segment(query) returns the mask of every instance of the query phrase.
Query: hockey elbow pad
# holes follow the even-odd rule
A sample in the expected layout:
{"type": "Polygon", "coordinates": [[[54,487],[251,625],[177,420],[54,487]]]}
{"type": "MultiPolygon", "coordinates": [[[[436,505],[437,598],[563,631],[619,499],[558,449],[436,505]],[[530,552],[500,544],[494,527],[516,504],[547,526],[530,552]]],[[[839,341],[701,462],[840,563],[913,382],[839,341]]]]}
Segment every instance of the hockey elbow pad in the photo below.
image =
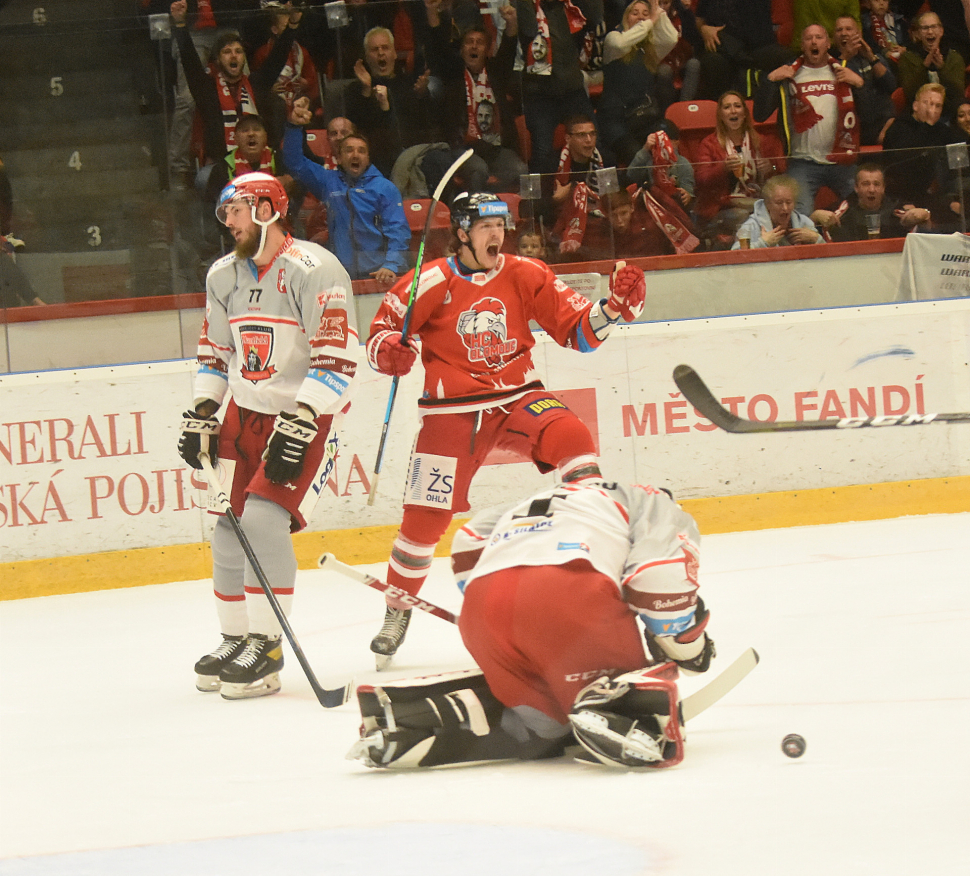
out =
{"type": "Polygon", "coordinates": [[[674,661],[686,674],[697,674],[706,672],[716,652],[713,640],[706,634],[706,628],[710,615],[701,598],[698,598],[693,625],[673,636],[654,636],[648,632],[646,636],[647,645],[652,657],[658,661],[674,661]]]}

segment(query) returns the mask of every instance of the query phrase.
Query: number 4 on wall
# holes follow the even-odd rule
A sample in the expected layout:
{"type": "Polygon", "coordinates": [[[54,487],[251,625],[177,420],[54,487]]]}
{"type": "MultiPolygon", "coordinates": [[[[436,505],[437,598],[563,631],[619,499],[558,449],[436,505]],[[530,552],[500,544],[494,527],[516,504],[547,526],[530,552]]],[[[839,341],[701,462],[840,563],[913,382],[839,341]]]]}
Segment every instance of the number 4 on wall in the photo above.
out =
{"type": "Polygon", "coordinates": [[[79,154],[79,151],[75,150],[71,155],[68,162],[68,166],[78,171],[82,168],[82,165],[79,154]]]}

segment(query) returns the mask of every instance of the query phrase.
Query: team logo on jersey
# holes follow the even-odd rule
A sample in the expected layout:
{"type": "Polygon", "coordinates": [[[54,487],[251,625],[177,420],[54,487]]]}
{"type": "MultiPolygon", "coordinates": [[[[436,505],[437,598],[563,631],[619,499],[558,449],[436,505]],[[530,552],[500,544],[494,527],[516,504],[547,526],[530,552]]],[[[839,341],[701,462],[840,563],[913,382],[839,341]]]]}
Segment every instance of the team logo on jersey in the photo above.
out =
{"type": "Polygon", "coordinates": [[[485,297],[474,303],[470,308],[459,315],[457,323],[457,331],[468,351],[469,362],[482,363],[490,367],[499,368],[504,364],[505,359],[513,355],[517,349],[517,339],[508,339],[507,313],[504,303],[493,297],[485,297]]]}
{"type": "Polygon", "coordinates": [[[333,345],[345,346],[347,335],[347,316],[346,311],[338,310],[323,315],[320,324],[312,342],[333,345]]]}
{"type": "Polygon", "coordinates": [[[285,295],[287,291],[285,284],[285,270],[282,266],[278,271],[277,286],[278,292],[285,295]]]}
{"type": "Polygon", "coordinates": [[[263,380],[267,380],[276,373],[275,367],[268,364],[272,356],[274,341],[273,328],[260,325],[242,325],[239,330],[240,343],[243,356],[243,362],[240,372],[243,378],[251,381],[255,384],[263,380]]]}

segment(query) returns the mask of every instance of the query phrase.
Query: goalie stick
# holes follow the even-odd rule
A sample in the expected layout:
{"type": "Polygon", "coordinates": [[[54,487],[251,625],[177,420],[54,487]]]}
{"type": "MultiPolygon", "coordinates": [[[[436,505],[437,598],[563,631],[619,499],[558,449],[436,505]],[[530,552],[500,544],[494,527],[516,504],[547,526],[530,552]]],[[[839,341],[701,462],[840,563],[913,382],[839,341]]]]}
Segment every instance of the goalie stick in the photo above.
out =
{"type": "Polygon", "coordinates": [[[207,480],[215,498],[216,503],[227,517],[268,601],[276,616],[296,657],[302,668],[312,689],[320,704],[325,708],[332,708],[340,706],[348,702],[354,687],[353,679],[341,687],[333,689],[323,688],[317,680],[280,604],[237,517],[232,509],[228,496],[219,481],[208,455],[201,452],[198,457],[207,480]]]}
{"type": "Polygon", "coordinates": [[[685,723],[715,704],[742,681],[757,665],[760,658],[754,648],[748,648],[723,671],[702,688],[681,700],[681,715],[685,723]]]}
{"type": "Polygon", "coordinates": [[[693,368],[683,364],[677,366],[672,373],[674,381],[685,397],[699,413],[723,430],[732,433],[751,433],[809,431],[874,427],[924,425],[932,423],[970,423],[970,412],[887,415],[865,418],[854,417],[817,420],[764,422],[741,418],[724,408],[693,368]]]}
{"type": "MultiPolygon", "coordinates": [[[[401,341],[406,346],[408,341],[408,333],[422,267],[426,242],[431,228],[436,208],[446,186],[462,164],[472,155],[474,150],[469,148],[453,162],[439,182],[433,194],[418,251],[409,293],[406,313],[402,324],[401,341]]],[[[376,496],[377,484],[382,468],[390,420],[401,376],[395,375],[392,380],[392,384],[386,408],[367,504],[373,506],[376,496]]]]}
{"type": "Polygon", "coordinates": [[[332,570],[400,600],[412,608],[417,608],[451,623],[457,624],[458,616],[451,612],[410,594],[403,590],[366,573],[355,567],[342,563],[333,554],[325,553],[318,560],[318,567],[325,570],[332,570]]]}

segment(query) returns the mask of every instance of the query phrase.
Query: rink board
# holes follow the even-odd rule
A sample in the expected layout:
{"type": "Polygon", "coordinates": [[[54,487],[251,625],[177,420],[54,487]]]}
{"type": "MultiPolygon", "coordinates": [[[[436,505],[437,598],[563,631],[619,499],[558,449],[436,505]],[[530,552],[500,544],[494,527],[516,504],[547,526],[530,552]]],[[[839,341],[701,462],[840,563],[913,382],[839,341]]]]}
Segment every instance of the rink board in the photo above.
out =
{"type": "MultiPolygon", "coordinates": [[[[683,400],[669,374],[682,361],[694,366],[719,397],[745,417],[802,419],[970,409],[970,309],[966,302],[950,301],[621,326],[599,351],[584,355],[558,347],[540,332],[534,354],[538,376],[591,426],[607,477],[669,485],[679,500],[713,499],[736,529],[770,526],[762,496],[901,482],[956,482],[970,473],[970,428],[940,425],[845,432],[733,435],[716,430],[683,400]]],[[[163,547],[168,551],[196,550],[201,569],[208,563],[202,547],[213,519],[201,509],[200,480],[176,454],[180,413],[191,405],[194,361],[179,361],[1,376],[4,404],[0,418],[0,522],[4,563],[163,547]]],[[[417,423],[415,402],[420,389],[420,368],[401,381],[375,505],[365,504],[391,380],[362,365],[362,381],[341,433],[342,448],[309,523],[310,532],[340,530],[348,545],[363,544],[383,551],[399,518],[408,458],[417,423]]],[[[550,481],[528,463],[495,456],[478,475],[471,496],[473,510],[494,498],[524,496],[550,481]]],[[[903,502],[898,513],[928,513],[908,508],[903,502]]]]}

